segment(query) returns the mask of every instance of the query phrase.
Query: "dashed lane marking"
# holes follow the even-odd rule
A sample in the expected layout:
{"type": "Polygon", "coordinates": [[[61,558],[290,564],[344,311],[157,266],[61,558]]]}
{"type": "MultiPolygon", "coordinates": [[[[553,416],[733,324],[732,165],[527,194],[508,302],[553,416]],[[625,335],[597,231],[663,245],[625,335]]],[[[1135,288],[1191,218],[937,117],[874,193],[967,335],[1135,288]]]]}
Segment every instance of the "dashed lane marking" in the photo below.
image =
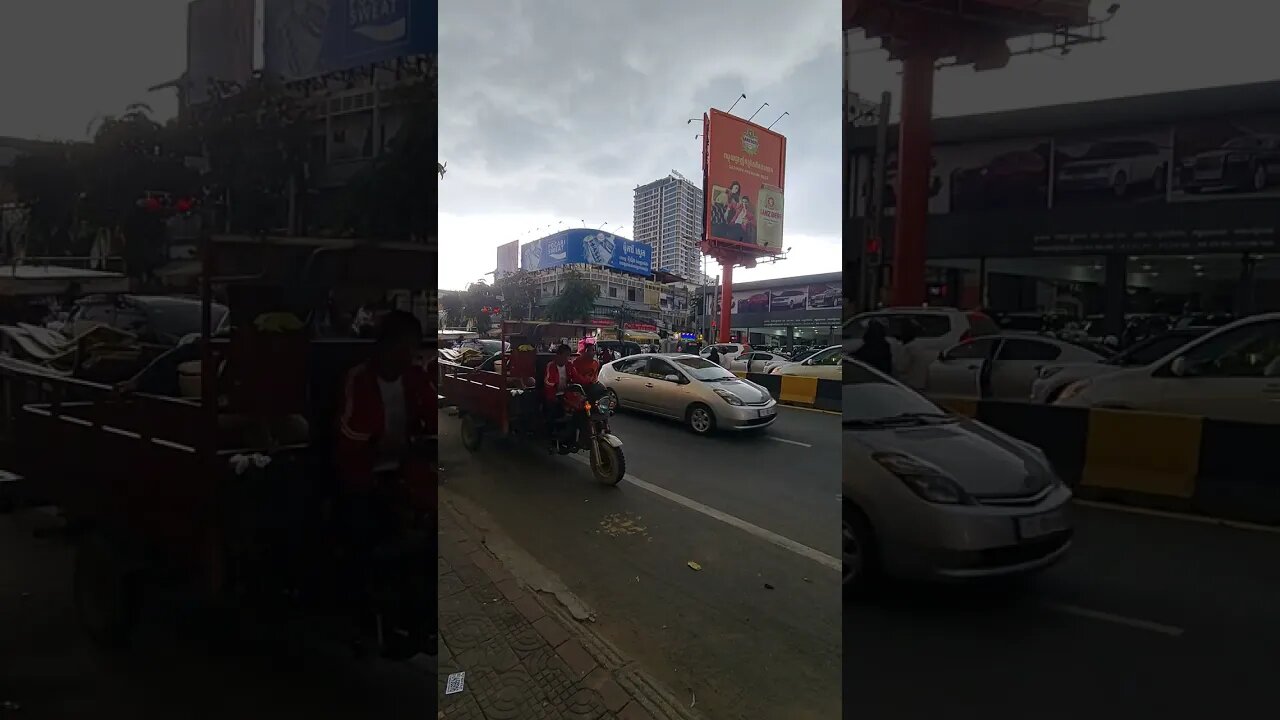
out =
{"type": "MultiPolygon", "coordinates": [[[[628,473],[622,478],[630,484],[671,501],[682,506],[739,529],[778,547],[815,562],[836,572],[841,570],[841,561],[837,558],[736,517],[656,485],[646,482],[628,473]]],[[[590,465],[590,459],[581,455],[570,455],[572,459],[585,465],[590,465]]]]}
{"type": "Polygon", "coordinates": [[[769,435],[768,438],[774,441],[807,448],[811,448],[814,447],[810,444],[769,435]]]}
{"type": "Polygon", "coordinates": [[[1098,621],[1107,622],[1156,633],[1172,637],[1181,637],[1185,631],[1181,628],[1155,622],[1067,604],[1047,604],[1046,609],[1057,612],[1098,621]]]}
{"type": "Polygon", "coordinates": [[[1280,527],[1213,517],[1131,506],[1077,498],[1073,502],[1082,506],[1110,511],[1150,516],[1195,523],[1228,527],[1241,530],[1274,534],[1280,534],[1280,527]]]}

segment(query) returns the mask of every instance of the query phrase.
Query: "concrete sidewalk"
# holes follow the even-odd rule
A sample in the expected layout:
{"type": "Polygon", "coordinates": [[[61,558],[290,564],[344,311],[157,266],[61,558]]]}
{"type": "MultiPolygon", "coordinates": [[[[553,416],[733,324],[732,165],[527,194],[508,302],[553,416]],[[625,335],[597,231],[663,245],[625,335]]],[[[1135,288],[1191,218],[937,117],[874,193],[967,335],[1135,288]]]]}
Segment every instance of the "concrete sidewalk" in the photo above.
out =
{"type": "Polygon", "coordinates": [[[589,624],[576,621],[553,600],[545,600],[521,584],[484,545],[483,534],[442,498],[439,534],[438,578],[440,637],[437,678],[438,718],[477,720],[611,719],[622,720],[695,720],[702,716],[679,706],[673,696],[650,677],[627,662],[613,646],[593,632],[589,624]],[[449,674],[465,672],[465,689],[458,693],[444,694],[449,674]]]}

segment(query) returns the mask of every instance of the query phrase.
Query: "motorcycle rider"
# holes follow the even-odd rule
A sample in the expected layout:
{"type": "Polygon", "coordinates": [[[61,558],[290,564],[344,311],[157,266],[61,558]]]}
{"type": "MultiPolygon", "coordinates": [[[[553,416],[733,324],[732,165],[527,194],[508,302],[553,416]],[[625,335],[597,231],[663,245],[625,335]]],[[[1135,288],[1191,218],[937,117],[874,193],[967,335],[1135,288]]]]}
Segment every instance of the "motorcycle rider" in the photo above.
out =
{"type": "MultiPolygon", "coordinates": [[[[557,345],[552,361],[547,364],[544,376],[543,394],[544,406],[549,427],[554,427],[555,423],[561,419],[564,413],[563,396],[570,384],[582,383],[574,364],[570,362],[571,348],[566,344],[557,345]]],[[[574,450],[566,442],[566,432],[562,430],[558,435],[553,436],[556,448],[562,454],[568,454],[574,450]]]]}

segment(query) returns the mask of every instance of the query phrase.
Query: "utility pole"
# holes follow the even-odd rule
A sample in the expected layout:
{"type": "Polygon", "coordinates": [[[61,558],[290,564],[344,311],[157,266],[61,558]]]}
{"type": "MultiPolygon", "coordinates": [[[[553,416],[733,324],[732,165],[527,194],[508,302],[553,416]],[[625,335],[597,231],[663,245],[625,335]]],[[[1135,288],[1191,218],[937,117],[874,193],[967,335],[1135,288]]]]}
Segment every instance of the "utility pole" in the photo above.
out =
{"type": "Polygon", "coordinates": [[[886,90],[882,93],[878,113],[878,117],[870,214],[869,233],[863,244],[860,256],[870,261],[859,267],[865,281],[859,285],[869,289],[862,299],[864,309],[873,309],[881,293],[880,285],[883,278],[883,259],[885,250],[884,237],[884,190],[887,179],[889,120],[891,112],[891,94],[886,90]],[[874,237],[879,245],[872,258],[867,251],[867,241],[874,237]]]}

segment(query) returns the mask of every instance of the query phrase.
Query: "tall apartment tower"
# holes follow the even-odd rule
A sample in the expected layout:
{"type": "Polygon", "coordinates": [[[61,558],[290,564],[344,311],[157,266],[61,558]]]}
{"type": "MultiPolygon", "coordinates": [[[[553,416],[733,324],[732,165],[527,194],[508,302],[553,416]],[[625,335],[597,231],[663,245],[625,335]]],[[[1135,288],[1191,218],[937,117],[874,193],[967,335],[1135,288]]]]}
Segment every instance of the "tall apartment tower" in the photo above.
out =
{"type": "Polygon", "coordinates": [[[635,188],[633,211],[633,239],[651,245],[653,249],[653,269],[673,272],[693,283],[702,283],[702,260],[699,245],[702,233],[703,207],[703,194],[700,188],[673,170],[669,176],[635,188]]]}

